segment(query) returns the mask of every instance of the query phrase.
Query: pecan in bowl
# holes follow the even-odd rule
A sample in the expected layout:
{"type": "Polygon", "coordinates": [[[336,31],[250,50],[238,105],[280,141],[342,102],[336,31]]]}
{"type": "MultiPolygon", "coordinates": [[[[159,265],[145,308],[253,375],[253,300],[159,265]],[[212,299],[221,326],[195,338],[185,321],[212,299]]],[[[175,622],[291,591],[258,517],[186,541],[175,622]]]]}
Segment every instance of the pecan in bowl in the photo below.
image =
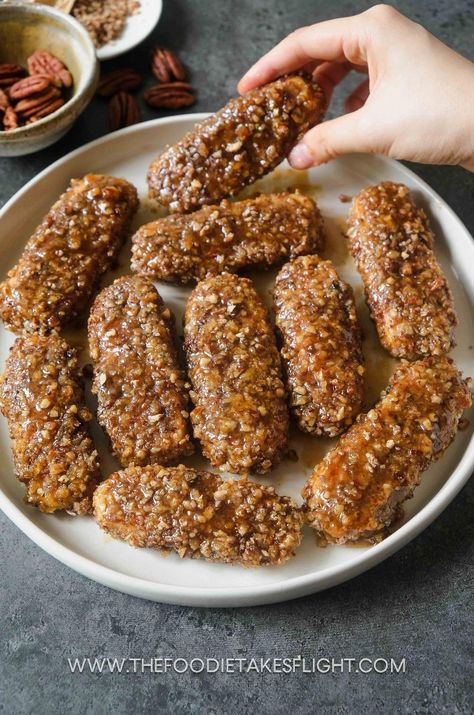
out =
{"type": "Polygon", "coordinates": [[[3,90],[0,86],[0,130],[9,131],[36,121],[51,114],[64,105],[69,98],[69,91],[73,83],[72,75],[63,63],[49,51],[37,50],[27,58],[28,73],[19,65],[0,65],[0,85],[3,81],[3,90]]]}
{"type": "Polygon", "coordinates": [[[5,64],[0,64],[0,88],[5,89],[11,86],[25,76],[26,72],[24,68],[19,65],[15,64],[3,63],[5,64]]]}

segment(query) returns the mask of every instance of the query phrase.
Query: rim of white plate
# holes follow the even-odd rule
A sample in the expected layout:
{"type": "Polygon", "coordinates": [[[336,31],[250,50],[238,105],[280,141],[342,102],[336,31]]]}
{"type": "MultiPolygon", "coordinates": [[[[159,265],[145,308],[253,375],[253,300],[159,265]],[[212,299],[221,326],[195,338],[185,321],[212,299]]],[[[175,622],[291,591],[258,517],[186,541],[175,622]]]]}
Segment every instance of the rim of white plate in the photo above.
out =
{"type": "MultiPolygon", "coordinates": [[[[403,547],[436,519],[466,483],[474,470],[474,438],[473,434],[458,465],[440,489],[424,507],[383,541],[362,552],[349,563],[338,564],[312,573],[258,586],[228,587],[211,590],[207,588],[161,584],[121,573],[78,554],[47,534],[29,519],[0,488],[0,507],[7,517],[44,551],[79,573],[120,592],[155,601],[189,606],[230,607],[268,604],[303,596],[337,585],[366,571],[403,547]]],[[[11,197],[0,211],[0,221],[8,209],[38,181],[81,154],[115,139],[119,135],[134,134],[148,127],[204,120],[210,113],[193,113],[161,118],[138,124],[99,138],[82,146],[62,157],[34,177],[21,189],[11,197]]],[[[384,157],[377,157],[397,169],[441,203],[464,233],[471,238],[469,231],[449,205],[422,179],[409,169],[395,160],[384,157]]]]}

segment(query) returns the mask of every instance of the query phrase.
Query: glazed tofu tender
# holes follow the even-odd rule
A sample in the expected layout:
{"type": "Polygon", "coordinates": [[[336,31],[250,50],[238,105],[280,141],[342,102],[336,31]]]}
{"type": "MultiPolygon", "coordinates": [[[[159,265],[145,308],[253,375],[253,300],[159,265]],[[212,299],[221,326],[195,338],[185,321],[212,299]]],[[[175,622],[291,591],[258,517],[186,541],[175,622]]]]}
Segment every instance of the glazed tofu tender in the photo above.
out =
{"type": "Polygon", "coordinates": [[[284,193],[265,195],[238,202],[222,201],[219,205],[206,207],[187,215],[170,215],[141,227],[133,237],[132,270],[148,275],[152,278],[185,284],[225,271],[234,272],[254,266],[266,268],[285,259],[322,250],[324,243],[324,233],[322,217],[314,201],[300,193],[284,193]]]}
{"type": "Polygon", "coordinates": [[[412,363],[404,363],[397,368],[379,402],[366,414],[362,415],[316,468],[303,490],[309,522],[329,542],[342,543],[367,539],[378,540],[387,535],[387,529],[399,515],[401,503],[412,496],[424,470],[441,456],[454,438],[463,413],[472,403],[469,384],[448,357],[427,357],[412,363]]]}
{"type": "Polygon", "coordinates": [[[357,319],[352,288],[341,280],[330,261],[324,261],[316,256],[303,256],[284,265],[277,277],[274,292],[274,306],[277,328],[281,336],[282,346],[281,353],[286,373],[291,409],[301,430],[312,434],[333,437],[347,429],[361,409],[363,397],[363,378],[364,370],[360,328],[357,319]]]}
{"type": "Polygon", "coordinates": [[[254,483],[248,480],[225,481],[217,475],[180,466],[169,468],[154,465],[145,467],[132,467],[112,475],[101,484],[94,494],[94,511],[97,522],[108,533],[137,547],[153,547],[177,552],[181,557],[204,558],[208,560],[252,567],[282,564],[293,555],[301,540],[302,514],[290,497],[279,497],[273,488],[254,483]]]}
{"type": "Polygon", "coordinates": [[[189,297],[185,313],[185,349],[190,380],[192,384],[191,398],[195,406],[191,414],[195,437],[200,440],[203,452],[213,465],[224,471],[245,474],[253,470],[260,473],[266,472],[278,463],[287,451],[288,417],[279,356],[268,313],[250,280],[227,273],[200,282],[189,297]]]}
{"type": "Polygon", "coordinates": [[[86,513],[91,510],[93,492],[100,477],[98,456],[91,439],[87,424],[93,417],[84,404],[83,385],[79,374],[76,350],[70,347],[55,332],[48,336],[34,335],[18,338],[11,350],[0,383],[0,409],[8,421],[16,476],[26,485],[28,502],[43,511],[70,510],[78,514],[86,513]]]}
{"type": "Polygon", "coordinates": [[[118,279],[99,294],[92,309],[89,321],[89,335],[90,353],[94,363],[93,391],[98,396],[98,420],[109,436],[113,450],[123,466],[156,463],[167,464],[193,452],[189,424],[188,401],[183,374],[179,366],[174,341],[174,329],[172,316],[150,280],[142,276],[127,276],[118,279]]]}
{"type": "Polygon", "coordinates": [[[47,331],[57,328],[69,322],[84,310],[92,297],[101,276],[115,261],[119,250],[128,234],[132,218],[138,206],[137,191],[128,181],[108,176],[90,174],[79,180],[73,180],[69,188],[54,205],[29,240],[18,263],[8,274],[7,278],[0,286],[0,316],[8,328],[18,333],[26,332],[47,331]]]}
{"type": "Polygon", "coordinates": [[[441,355],[447,353],[454,345],[453,329],[457,323],[451,292],[433,251],[434,238],[425,212],[414,204],[407,186],[390,182],[385,182],[362,191],[354,200],[349,220],[349,246],[365,286],[366,298],[382,344],[391,355],[412,360],[429,355],[441,355]]]}
{"type": "Polygon", "coordinates": [[[233,196],[241,190],[272,170],[287,156],[298,139],[313,125],[321,121],[324,115],[326,104],[324,93],[308,76],[288,75],[264,86],[254,89],[244,96],[233,99],[222,109],[199,124],[179,142],[167,149],[152,162],[148,174],[148,182],[151,196],[174,212],[188,212],[207,204],[215,204],[225,197],[233,196]]]}

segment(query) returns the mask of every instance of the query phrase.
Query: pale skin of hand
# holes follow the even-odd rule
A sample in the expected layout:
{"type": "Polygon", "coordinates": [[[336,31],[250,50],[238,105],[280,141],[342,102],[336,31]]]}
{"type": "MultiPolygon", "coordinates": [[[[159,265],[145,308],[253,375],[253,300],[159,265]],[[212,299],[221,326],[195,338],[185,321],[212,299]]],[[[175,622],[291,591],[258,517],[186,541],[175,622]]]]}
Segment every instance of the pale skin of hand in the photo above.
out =
{"type": "Polygon", "coordinates": [[[377,153],[396,158],[432,164],[461,165],[474,172],[474,64],[445,45],[421,26],[387,5],[378,5],[356,16],[327,21],[296,30],[260,59],[239,82],[238,88],[241,94],[287,73],[303,69],[312,73],[325,92],[329,104],[335,86],[352,70],[367,73],[367,77],[346,100],[346,114],[318,125],[307,132],[290,154],[289,161],[294,168],[305,169],[350,152],[377,153]]]}

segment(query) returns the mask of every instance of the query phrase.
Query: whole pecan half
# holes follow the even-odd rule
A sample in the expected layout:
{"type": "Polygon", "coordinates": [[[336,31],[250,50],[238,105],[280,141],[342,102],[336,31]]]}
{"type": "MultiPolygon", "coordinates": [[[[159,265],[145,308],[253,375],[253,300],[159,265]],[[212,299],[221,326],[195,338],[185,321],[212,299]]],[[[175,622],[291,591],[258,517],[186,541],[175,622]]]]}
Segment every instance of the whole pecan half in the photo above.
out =
{"type": "Polygon", "coordinates": [[[195,102],[195,98],[193,94],[193,89],[190,84],[183,82],[173,82],[171,83],[165,83],[153,86],[144,93],[144,100],[152,107],[157,108],[176,109],[189,106],[195,102]]]}
{"type": "Polygon", "coordinates": [[[9,96],[11,100],[18,100],[38,94],[42,92],[51,86],[49,78],[42,76],[28,76],[12,85],[8,90],[9,96]]]}
{"type": "Polygon", "coordinates": [[[7,107],[7,108],[3,117],[3,128],[7,131],[18,128],[19,124],[17,115],[13,108],[11,106],[7,107]]]}
{"type": "Polygon", "coordinates": [[[48,105],[53,101],[57,101],[60,96],[60,91],[55,87],[49,86],[42,92],[32,96],[28,96],[16,103],[14,107],[16,112],[23,120],[37,115],[39,111],[42,111],[43,107],[48,105]]]}
{"type": "Polygon", "coordinates": [[[110,97],[121,91],[128,92],[136,90],[143,84],[143,80],[139,73],[130,68],[119,69],[113,70],[101,76],[97,92],[98,95],[104,97],[110,97]]]}
{"type": "Polygon", "coordinates": [[[25,69],[19,65],[15,64],[0,64],[0,88],[4,89],[9,87],[15,83],[20,79],[26,75],[25,69]]]}
{"type": "Polygon", "coordinates": [[[10,105],[10,103],[7,95],[1,88],[0,90],[0,112],[5,112],[6,110],[10,105]]]}
{"type": "Polygon", "coordinates": [[[73,82],[72,75],[62,62],[54,55],[47,51],[43,50],[37,50],[27,59],[28,68],[30,75],[44,74],[53,77],[65,87],[67,88],[71,87],[73,82]]]}
{"type": "Polygon", "coordinates": [[[65,101],[63,98],[59,97],[60,98],[53,98],[45,102],[34,110],[30,110],[27,118],[24,113],[22,116],[27,119],[27,124],[32,123],[42,118],[51,114],[64,105],[65,101]]]}
{"type": "Polygon", "coordinates": [[[175,54],[169,49],[162,47],[156,47],[151,51],[150,58],[151,69],[154,75],[160,82],[167,83],[175,80],[179,81],[183,81],[186,75],[185,70],[181,62],[175,54]]]}
{"type": "Polygon", "coordinates": [[[34,75],[34,77],[39,77],[48,80],[50,84],[61,89],[63,87],[62,83],[58,78],[45,73],[39,73],[34,75]]]}
{"type": "Polygon", "coordinates": [[[110,130],[112,131],[135,124],[139,121],[140,117],[139,107],[132,95],[122,91],[114,95],[110,101],[109,106],[109,122],[110,130]]]}

